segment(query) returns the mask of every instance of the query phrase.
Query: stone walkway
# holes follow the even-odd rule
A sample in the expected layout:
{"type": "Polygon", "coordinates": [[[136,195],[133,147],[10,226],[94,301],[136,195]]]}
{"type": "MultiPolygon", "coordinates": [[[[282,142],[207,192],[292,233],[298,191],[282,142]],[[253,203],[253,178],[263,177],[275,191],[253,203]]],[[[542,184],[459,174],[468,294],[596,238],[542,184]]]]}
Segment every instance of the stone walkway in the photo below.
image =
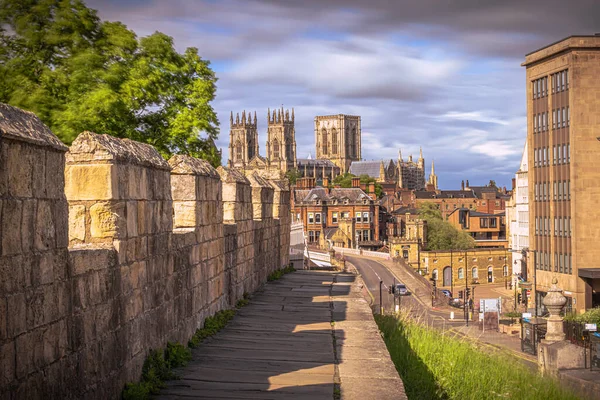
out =
{"type": "Polygon", "coordinates": [[[403,386],[373,319],[369,306],[362,296],[355,275],[312,271],[297,271],[265,286],[264,290],[254,295],[249,305],[240,310],[227,327],[193,351],[193,361],[178,373],[182,379],[169,382],[158,399],[198,398],[206,399],[332,399],[339,395],[341,399],[389,398],[406,399],[403,386]]]}

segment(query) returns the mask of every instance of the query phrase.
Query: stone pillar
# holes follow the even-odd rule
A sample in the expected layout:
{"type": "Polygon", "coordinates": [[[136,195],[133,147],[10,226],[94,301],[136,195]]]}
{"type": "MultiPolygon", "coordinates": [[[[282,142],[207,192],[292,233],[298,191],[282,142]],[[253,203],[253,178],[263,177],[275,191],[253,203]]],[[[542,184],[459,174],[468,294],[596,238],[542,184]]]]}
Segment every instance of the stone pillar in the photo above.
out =
{"type": "Polygon", "coordinates": [[[557,287],[558,280],[555,277],[552,282],[552,286],[548,291],[547,296],[543,299],[543,303],[549,311],[550,315],[547,324],[547,332],[544,340],[549,343],[561,341],[565,339],[565,336],[563,326],[563,319],[560,314],[567,300],[562,293],[562,289],[557,287]]]}
{"type": "Polygon", "coordinates": [[[247,177],[251,185],[252,191],[252,201],[254,225],[254,244],[255,250],[254,271],[255,279],[259,285],[266,281],[268,275],[275,269],[278,262],[274,253],[274,249],[273,226],[273,202],[274,190],[267,180],[256,174],[252,174],[247,177]]]}
{"type": "Polygon", "coordinates": [[[273,215],[275,231],[273,236],[277,236],[278,246],[276,250],[278,254],[279,260],[275,268],[280,268],[286,266],[289,262],[289,254],[291,222],[290,193],[288,182],[285,180],[271,180],[269,182],[274,189],[273,206],[273,215]]]}

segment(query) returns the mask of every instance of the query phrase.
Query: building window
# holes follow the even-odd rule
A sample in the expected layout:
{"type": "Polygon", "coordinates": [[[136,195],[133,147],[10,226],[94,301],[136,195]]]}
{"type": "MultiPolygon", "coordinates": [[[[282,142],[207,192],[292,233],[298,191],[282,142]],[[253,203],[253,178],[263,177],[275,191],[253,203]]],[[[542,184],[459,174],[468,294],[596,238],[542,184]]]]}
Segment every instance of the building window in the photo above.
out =
{"type": "Polygon", "coordinates": [[[322,153],[325,155],[329,154],[328,153],[328,144],[327,131],[324,127],[321,132],[322,153]]]}
{"type": "Polygon", "coordinates": [[[367,212],[363,212],[363,221],[364,223],[368,223],[369,221],[369,213],[367,212]]]}
{"type": "Polygon", "coordinates": [[[349,218],[349,212],[345,212],[342,214],[343,218],[349,218]]]}
{"type": "Polygon", "coordinates": [[[462,267],[458,269],[458,279],[464,279],[464,270],[462,267]]]}
{"type": "Polygon", "coordinates": [[[338,136],[337,131],[334,127],[332,130],[332,154],[337,154],[338,152],[338,136]]]}
{"type": "Polygon", "coordinates": [[[315,242],[317,242],[318,244],[320,237],[320,231],[315,231],[315,242]]]}
{"type": "Polygon", "coordinates": [[[315,223],[321,223],[321,213],[316,213],[315,216],[315,223]]]}
{"type": "Polygon", "coordinates": [[[490,218],[490,228],[495,228],[497,227],[496,222],[497,224],[496,218],[490,218]]]}
{"type": "Polygon", "coordinates": [[[313,243],[314,241],[314,231],[309,231],[309,243],[313,243]]]}
{"type": "Polygon", "coordinates": [[[360,223],[361,222],[361,218],[362,214],[361,212],[356,212],[355,214],[356,220],[356,222],[360,223]]]}
{"type": "Polygon", "coordinates": [[[483,228],[487,228],[488,226],[488,219],[486,218],[480,218],[480,227],[483,228]]]}
{"type": "Polygon", "coordinates": [[[363,233],[363,241],[369,241],[370,239],[370,234],[369,236],[370,232],[369,230],[364,230],[363,233]]]}
{"type": "Polygon", "coordinates": [[[473,267],[472,270],[472,277],[473,279],[477,279],[478,277],[478,271],[477,267],[473,267]]]}
{"type": "Polygon", "coordinates": [[[337,212],[333,212],[332,215],[332,223],[338,223],[338,214],[337,212]]]}
{"type": "Polygon", "coordinates": [[[308,223],[310,224],[314,223],[314,214],[312,213],[308,213],[308,223]]]}

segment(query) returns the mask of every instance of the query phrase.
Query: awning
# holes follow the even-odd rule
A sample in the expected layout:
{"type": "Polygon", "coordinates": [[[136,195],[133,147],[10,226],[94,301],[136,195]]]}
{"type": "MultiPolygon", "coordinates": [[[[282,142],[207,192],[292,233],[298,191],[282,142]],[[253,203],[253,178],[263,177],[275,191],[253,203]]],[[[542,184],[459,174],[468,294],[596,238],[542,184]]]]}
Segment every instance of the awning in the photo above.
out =
{"type": "Polygon", "coordinates": [[[600,279],[600,268],[579,268],[578,271],[578,276],[582,278],[600,279]]]}

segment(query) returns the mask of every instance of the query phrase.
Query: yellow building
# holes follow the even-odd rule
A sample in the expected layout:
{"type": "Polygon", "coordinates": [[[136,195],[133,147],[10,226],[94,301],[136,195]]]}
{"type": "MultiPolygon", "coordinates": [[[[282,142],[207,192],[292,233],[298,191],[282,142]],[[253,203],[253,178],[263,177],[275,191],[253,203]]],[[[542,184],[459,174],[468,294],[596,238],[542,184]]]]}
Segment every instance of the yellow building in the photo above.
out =
{"type": "Polygon", "coordinates": [[[572,36],[533,52],[525,56],[527,107],[528,128],[527,141],[529,172],[529,242],[528,267],[533,268],[528,274],[529,280],[534,281],[535,303],[542,309],[541,301],[551,286],[552,279],[556,277],[568,300],[567,307],[580,311],[600,305],[600,247],[598,243],[600,236],[598,197],[600,184],[600,35],[590,36],[572,36]]]}

